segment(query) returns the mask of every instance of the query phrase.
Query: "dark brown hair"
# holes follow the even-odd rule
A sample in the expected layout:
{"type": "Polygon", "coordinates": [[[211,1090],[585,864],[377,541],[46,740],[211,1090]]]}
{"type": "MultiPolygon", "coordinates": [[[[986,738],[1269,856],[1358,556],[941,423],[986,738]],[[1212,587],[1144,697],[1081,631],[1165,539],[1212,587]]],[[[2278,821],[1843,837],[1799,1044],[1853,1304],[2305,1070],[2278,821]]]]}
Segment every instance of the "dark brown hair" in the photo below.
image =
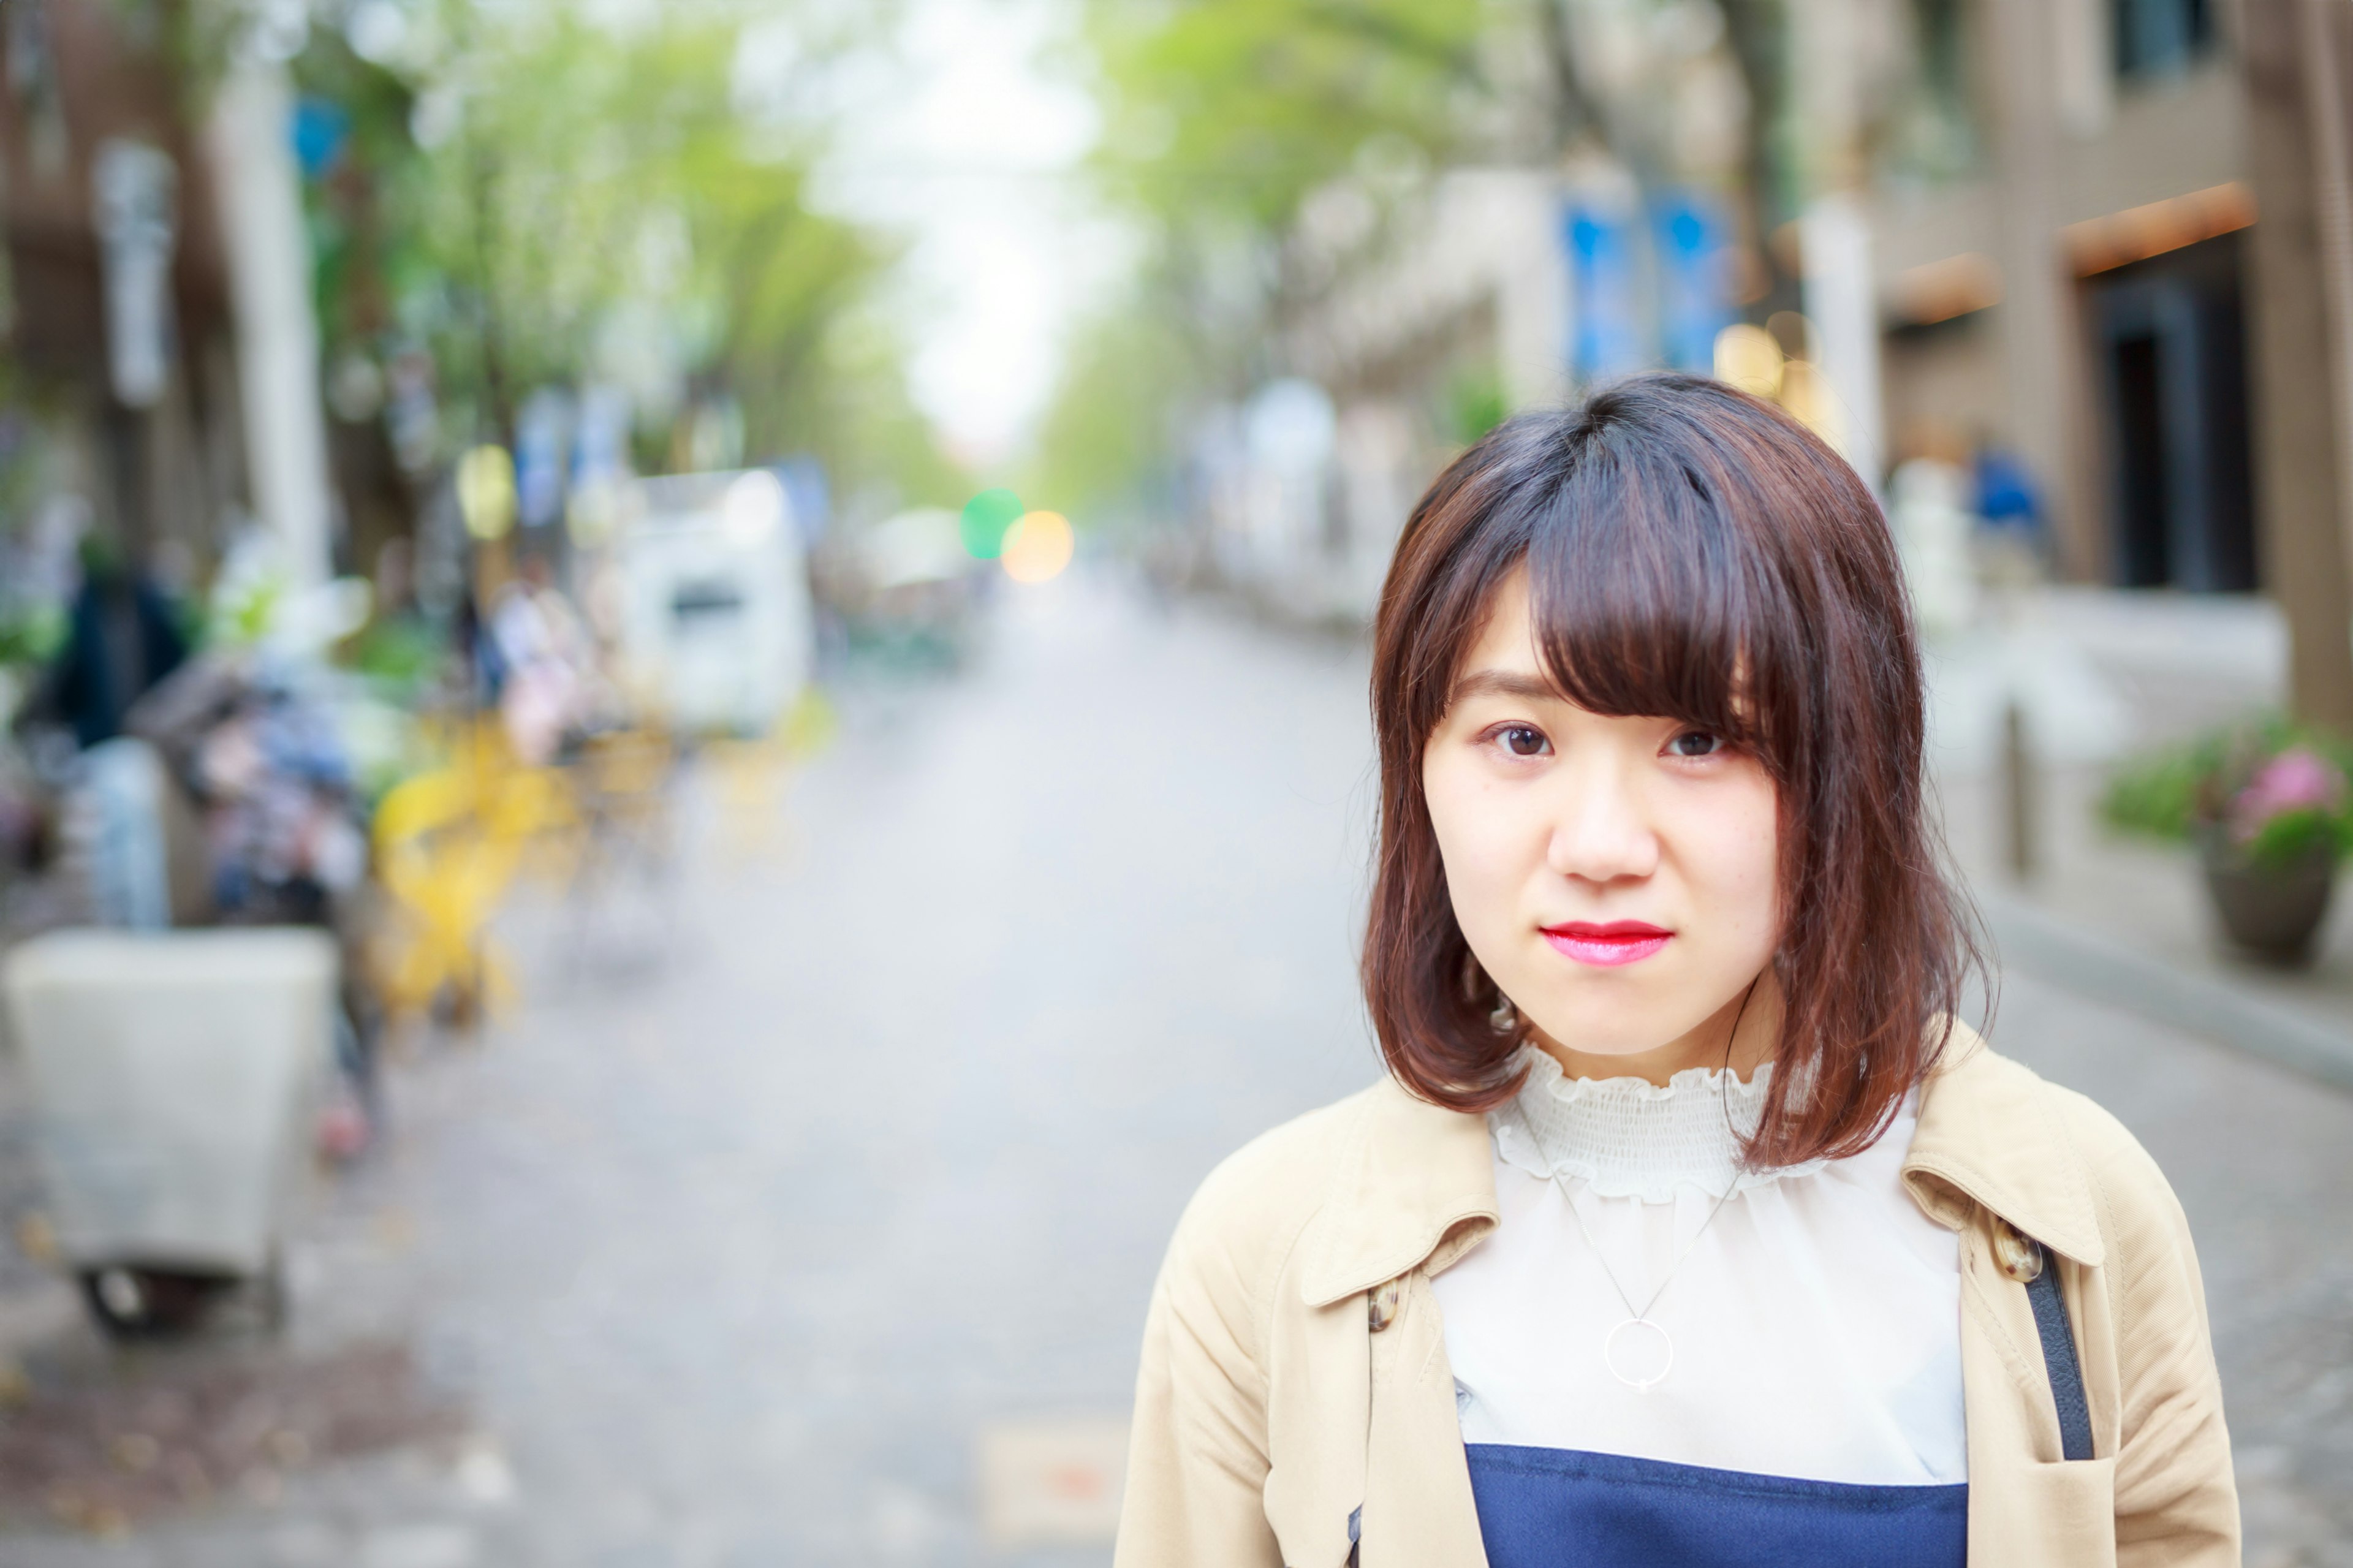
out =
{"type": "Polygon", "coordinates": [[[1942,876],[1937,843],[1925,817],[1923,679],[1901,568],[1879,506],[1851,468],[1812,433],[1775,407],[1703,377],[1656,374],[1617,384],[1572,408],[1514,417],[1449,466],[1416,506],[1398,546],[1378,608],[1371,694],[1382,769],[1379,852],[1362,969],[1368,1006],[1389,1069],[1418,1096],[1464,1111],[1496,1107],[1519,1089],[1514,1037],[1490,1021],[1500,994],[1473,958],[1455,919],[1421,784],[1424,752],[1499,585],[1525,564],[1540,659],[1565,698],[1597,714],[1669,717],[1703,726],[1753,752],[1778,786],[1781,908],[1793,912],[1772,963],[1787,1000],[1776,1072],[1748,1158],[1762,1167],[1850,1154],[1870,1145],[1942,1049],[1978,954],[1965,908],[1942,876]]]}

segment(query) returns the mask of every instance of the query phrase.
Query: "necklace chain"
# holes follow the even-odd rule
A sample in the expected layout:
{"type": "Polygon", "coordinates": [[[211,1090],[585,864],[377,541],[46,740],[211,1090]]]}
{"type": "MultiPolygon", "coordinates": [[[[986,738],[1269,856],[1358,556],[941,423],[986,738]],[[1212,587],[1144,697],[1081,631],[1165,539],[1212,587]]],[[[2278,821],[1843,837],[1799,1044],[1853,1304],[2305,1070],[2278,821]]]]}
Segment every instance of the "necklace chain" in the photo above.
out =
{"type": "Polygon", "coordinates": [[[1608,1258],[1590,1231],[1568,1185],[1544,1148],[1524,1107],[1515,1099],[1512,1106],[1538,1155],[1545,1159],[1546,1169],[1562,1195],[1579,1231],[1630,1316],[1605,1339],[1604,1359],[1614,1375],[1644,1393],[1667,1375],[1664,1370],[1650,1380],[1626,1377],[1609,1359],[1609,1351],[1618,1333],[1631,1324],[1641,1323],[1659,1333],[1667,1343],[1670,1370],[1672,1363],[1672,1337],[1648,1316],[1709,1226],[1738,1189],[1737,1175],[1717,1199],[1690,1241],[1673,1259],[1662,1280],[1640,1309],[1636,1309],[1608,1258]]]}

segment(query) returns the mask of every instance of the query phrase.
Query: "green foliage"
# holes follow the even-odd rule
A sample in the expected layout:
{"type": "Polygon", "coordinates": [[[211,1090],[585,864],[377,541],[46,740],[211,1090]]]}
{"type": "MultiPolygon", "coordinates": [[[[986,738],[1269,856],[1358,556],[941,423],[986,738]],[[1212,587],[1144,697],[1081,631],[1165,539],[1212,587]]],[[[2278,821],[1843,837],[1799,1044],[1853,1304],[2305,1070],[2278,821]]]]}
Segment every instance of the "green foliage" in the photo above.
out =
{"type": "Polygon", "coordinates": [[[2226,748],[2220,735],[2204,737],[2189,745],[2152,752],[2127,762],[2111,775],[2098,807],[2104,821],[2126,833],[2166,839],[2189,839],[2200,821],[2211,818],[2211,808],[2205,801],[2208,781],[2218,773],[2226,748]]]}
{"type": "Polygon", "coordinates": [[[1391,142],[1437,155],[1457,144],[1467,107],[1486,94],[1476,55],[1487,7],[1462,0],[1211,0],[1150,7],[1095,0],[1091,29],[1112,95],[1103,165],[1116,185],[1148,211],[1190,223],[1209,219],[1271,232],[1287,223],[1306,194],[1353,167],[1366,148],[1391,142]]]}
{"type": "Polygon", "coordinates": [[[2265,765],[2291,752],[2306,752],[2335,769],[2340,780],[2353,777],[2353,743],[2332,733],[2300,726],[2281,715],[2268,715],[2133,758],[2114,771],[2099,803],[2099,815],[2111,827],[2134,835],[2181,842],[2224,831],[2239,837],[2240,851],[2258,865],[2279,865],[2300,858],[2323,844],[2340,855],[2353,848],[2353,805],[2340,790],[2332,804],[2264,807],[2245,793],[2265,765]]]}
{"type": "Polygon", "coordinates": [[[2306,808],[2279,813],[2268,818],[2242,847],[2249,860],[2256,865],[2274,867],[2293,863],[2319,849],[2341,858],[2353,837],[2344,815],[2316,808],[2306,808]]]}
{"type": "Polygon", "coordinates": [[[1446,389],[1445,429],[1452,439],[1466,447],[1478,441],[1504,421],[1510,412],[1509,401],[1497,371],[1490,364],[1458,375],[1446,389]]]}
{"type": "Polygon", "coordinates": [[[416,233],[389,224],[388,199],[403,176],[414,178],[416,152],[408,130],[416,96],[406,82],[353,54],[337,33],[321,28],[295,66],[295,86],[306,97],[332,103],[350,118],[346,141],[334,165],[306,192],[306,219],[312,250],[314,302],[330,363],[344,350],[368,348],[392,326],[396,282],[413,281],[433,265],[416,233]]]}
{"type": "Polygon", "coordinates": [[[258,645],[272,627],[286,593],[286,583],[273,575],[259,575],[232,591],[216,591],[210,619],[206,627],[206,640],[230,647],[248,647],[258,645]]]}
{"type": "Polygon", "coordinates": [[[403,693],[414,692],[426,684],[448,658],[448,639],[437,628],[418,619],[385,618],[372,622],[353,639],[347,653],[349,668],[403,693]]]}
{"type": "Polygon", "coordinates": [[[1146,310],[1124,310],[1090,322],[1078,335],[1059,390],[1039,431],[1034,478],[1027,488],[1080,520],[1126,500],[1166,448],[1187,388],[1198,385],[1207,373],[1193,359],[1195,349],[1163,312],[1146,310]]]}
{"type": "MultiPolygon", "coordinates": [[[[668,5],[625,22],[578,5],[505,6],[477,0],[417,7],[436,47],[400,76],[358,59],[327,30],[301,61],[304,90],[331,99],[353,117],[346,159],[310,193],[330,359],[344,345],[376,354],[403,342],[425,346],[435,364],[448,449],[483,438],[511,439],[517,407],[534,387],[618,379],[637,384],[640,416],[659,416],[658,385],[736,400],[752,458],[813,450],[849,482],[926,443],[903,391],[895,343],[877,348],[869,302],[896,255],[876,234],[815,208],[807,187],[822,136],[748,107],[735,78],[747,9],[719,0],[668,5]]],[[[667,430],[640,427],[638,448],[659,466],[673,447],[667,430]]],[[[813,53],[828,46],[816,19],[802,40],[813,53]]],[[[886,13],[857,12],[872,27],[886,13]]]]}
{"type": "Polygon", "coordinates": [[[54,605],[23,605],[0,617],[0,666],[44,664],[50,659],[65,641],[69,624],[63,607],[54,605]]]}
{"type": "Polygon", "coordinates": [[[1377,225],[1427,171],[1458,155],[1493,100],[1480,52],[1498,13],[1525,0],[1086,0],[1089,40],[1099,63],[1106,126],[1094,170],[1105,193],[1141,221],[1147,247],[1134,291],[1081,333],[1040,433],[1032,489],[1080,512],[1135,501],[1203,405],[1234,398],[1280,368],[1270,352],[1286,317],[1322,284],[1289,242],[1303,202],[1345,178],[1373,205],[1377,225]]]}

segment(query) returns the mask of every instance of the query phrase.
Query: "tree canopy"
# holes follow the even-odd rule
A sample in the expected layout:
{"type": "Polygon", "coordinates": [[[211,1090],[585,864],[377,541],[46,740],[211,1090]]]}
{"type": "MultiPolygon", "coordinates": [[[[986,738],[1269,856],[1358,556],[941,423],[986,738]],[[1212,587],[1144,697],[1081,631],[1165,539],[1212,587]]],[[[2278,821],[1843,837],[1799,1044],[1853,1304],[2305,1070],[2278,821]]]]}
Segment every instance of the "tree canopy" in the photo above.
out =
{"type": "Polygon", "coordinates": [[[815,450],[844,475],[929,457],[870,301],[896,257],[892,240],[818,207],[809,190],[825,129],[762,110],[740,81],[745,24],[724,5],[668,6],[630,26],[592,18],[576,6],[520,7],[442,0],[425,41],[365,60],[339,35],[317,38],[298,67],[305,89],[350,118],[341,165],[321,171],[312,203],[329,353],[423,347],[433,360],[449,442],[512,438],[521,403],[538,386],[619,384],[635,395],[643,437],[659,449],[659,422],[680,405],[723,397],[740,411],[745,451],[760,458],[815,450]]]}

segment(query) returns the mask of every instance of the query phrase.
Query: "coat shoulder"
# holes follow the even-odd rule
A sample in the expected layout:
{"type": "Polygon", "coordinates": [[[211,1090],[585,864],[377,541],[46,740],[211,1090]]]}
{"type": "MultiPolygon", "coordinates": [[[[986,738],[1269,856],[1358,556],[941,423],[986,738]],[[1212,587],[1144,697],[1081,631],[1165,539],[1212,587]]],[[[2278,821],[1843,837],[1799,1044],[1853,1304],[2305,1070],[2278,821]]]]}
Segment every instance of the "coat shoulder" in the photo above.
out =
{"type": "Polygon", "coordinates": [[[2116,1116],[2088,1095],[2048,1080],[2021,1062],[1988,1050],[1984,1067],[2006,1079],[2010,1091],[2037,1101],[2063,1131],[2094,1193],[2110,1211],[2101,1216],[2105,1229],[2112,1220],[2164,1217],[2169,1220],[2179,1209],[2171,1188],[2154,1158],[2116,1116]]]}
{"type": "Polygon", "coordinates": [[[1265,1267],[1277,1268],[1326,1201],[1344,1152],[1378,1097],[1389,1089],[1384,1079],[1338,1101],[1301,1115],[1261,1134],[1219,1163],[1200,1184],[1178,1225],[1177,1249],[1198,1257],[1206,1254],[1237,1261],[1261,1259],[1265,1267]]]}
{"type": "Polygon", "coordinates": [[[2036,1079],[2066,1131],[2091,1186],[2102,1228],[2127,1266],[2153,1247],[2169,1258],[2177,1248],[2185,1226],[2180,1203],[2156,1160],[2117,1117],[2086,1094],[2036,1079]]]}
{"type": "Polygon", "coordinates": [[[2032,1218],[2072,1218],[2073,1210],[2096,1229],[2109,1252],[2171,1254],[2181,1230],[2181,1210],[2174,1193],[2153,1157],[2118,1118],[2089,1096],[2050,1081],[2016,1059],[2000,1055],[1980,1042],[1957,1063],[1957,1086],[1966,1086],[1956,1105],[1973,1127],[1964,1142],[1978,1146],[1978,1166],[1995,1193],[2022,1197],[2026,1213],[2012,1214],[1998,1200],[1990,1205],[2032,1232],[2032,1218]]]}

